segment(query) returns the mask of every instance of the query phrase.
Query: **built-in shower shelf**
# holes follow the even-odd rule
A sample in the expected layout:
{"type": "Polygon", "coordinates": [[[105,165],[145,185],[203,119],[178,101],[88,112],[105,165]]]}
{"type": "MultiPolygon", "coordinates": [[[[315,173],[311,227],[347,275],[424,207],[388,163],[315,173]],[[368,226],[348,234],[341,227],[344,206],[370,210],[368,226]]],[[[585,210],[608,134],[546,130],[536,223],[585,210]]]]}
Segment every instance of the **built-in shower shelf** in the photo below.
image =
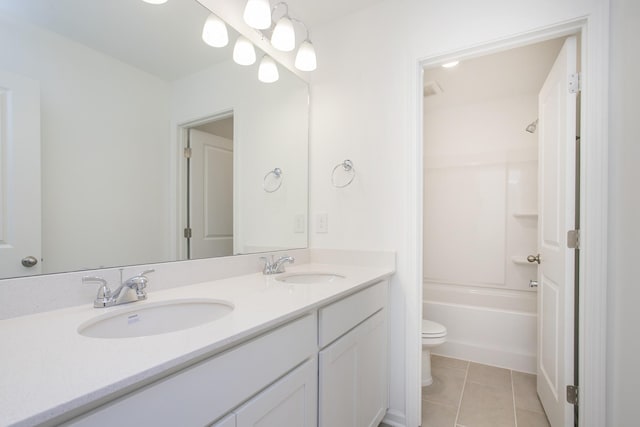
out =
{"type": "Polygon", "coordinates": [[[516,218],[535,219],[538,217],[538,213],[536,212],[516,212],[512,215],[516,218]]]}
{"type": "Polygon", "coordinates": [[[512,262],[517,265],[527,265],[534,266],[538,264],[528,262],[526,256],[512,256],[511,259],[512,262]]]}

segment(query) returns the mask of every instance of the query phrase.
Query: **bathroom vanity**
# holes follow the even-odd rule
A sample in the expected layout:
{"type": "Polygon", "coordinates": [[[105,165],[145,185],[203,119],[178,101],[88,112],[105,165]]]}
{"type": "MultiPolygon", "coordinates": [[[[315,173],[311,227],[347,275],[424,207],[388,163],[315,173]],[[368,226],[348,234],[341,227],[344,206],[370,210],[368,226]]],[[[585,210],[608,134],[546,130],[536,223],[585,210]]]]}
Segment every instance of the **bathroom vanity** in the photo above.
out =
{"type": "Polygon", "coordinates": [[[6,384],[0,391],[0,417],[10,426],[38,425],[99,426],[116,425],[212,425],[218,427],[245,426],[293,426],[378,425],[387,409],[387,297],[389,278],[394,270],[388,268],[319,264],[306,264],[290,268],[288,273],[276,275],[249,274],[149,293],[148,300],[105,309],[94,309],[90,304],[0,321],[0,340],[13,344],[0,356],[6,384]],[[204,324],[172,332],[122,338],[98,338],[82,335],[83,327],[100,318],[130,313],[135,322],[144,321],[144,307],[205,300],[224,302],[232,307],[228,314],[204,324]]]}

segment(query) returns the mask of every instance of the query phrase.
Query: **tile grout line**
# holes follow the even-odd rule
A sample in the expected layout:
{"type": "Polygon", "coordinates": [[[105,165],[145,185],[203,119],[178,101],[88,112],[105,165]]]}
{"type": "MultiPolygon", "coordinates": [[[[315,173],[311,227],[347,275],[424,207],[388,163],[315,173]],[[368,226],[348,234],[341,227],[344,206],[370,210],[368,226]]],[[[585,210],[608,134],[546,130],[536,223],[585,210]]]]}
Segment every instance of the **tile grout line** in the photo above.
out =
{"type": "Polygon", "coordinates": [[[515,389],[513,375],[513,370],[510,370],[510,376],[512,392],[513,411],[514,417],[514,427],[518,427],[517,416],[516,404],[515,400],[515,389]]]}
{"type": "Polygon", "coordinates": [[[462,399],[464,395],[464,392],[466,388],[468,375],[470,366],[470,362],[468,360],[467,362],[467,366],[465,372],[465,376],[463,384],[463,386],[459,399],[454,425],[456,426],[458,425],[458,421],[461,408],[462,399]]]}

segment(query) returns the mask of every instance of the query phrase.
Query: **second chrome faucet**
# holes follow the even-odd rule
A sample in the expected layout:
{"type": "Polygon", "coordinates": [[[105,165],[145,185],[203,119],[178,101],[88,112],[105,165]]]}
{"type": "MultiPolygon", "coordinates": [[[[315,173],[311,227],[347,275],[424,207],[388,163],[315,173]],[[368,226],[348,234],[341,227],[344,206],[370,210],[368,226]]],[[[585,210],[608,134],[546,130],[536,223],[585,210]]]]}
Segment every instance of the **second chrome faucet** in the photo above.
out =
{"type": "Polygon", "coordinates": [[[277,274],[285,272],[285,263],[294,263],[295,259],[294,257],[286,255],[279,258],[275,260],[272,254],[270,258],[264,257],[260,257],[260,260],[264,262],[263,274],[268,275],[273,274],[277,274]]]}

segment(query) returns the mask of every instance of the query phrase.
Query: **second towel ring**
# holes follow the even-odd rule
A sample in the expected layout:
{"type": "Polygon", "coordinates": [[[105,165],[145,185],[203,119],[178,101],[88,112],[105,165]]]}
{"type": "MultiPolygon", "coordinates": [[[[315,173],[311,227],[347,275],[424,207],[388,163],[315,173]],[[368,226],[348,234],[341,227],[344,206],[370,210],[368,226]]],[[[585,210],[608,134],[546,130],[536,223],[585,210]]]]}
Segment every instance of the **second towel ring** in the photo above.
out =
{"type": "Polygon", "coordinates": [[[355,177],[356,172],[353,166],[353,161],[346,159],[341,163],[337,164],[333,169],[331,178],[333,186],[337,188],[343,188],[351,184],[355,177]],[[342,168],[344,174],[351,175],[346,182],[342,184],[336,184],[336,172],[340,169],[338,168],[342,168]]]}
{"type": "Polygon", "coordinates": [[[263,188],[265,192],[272,193],[276,191],[281,187],[283,179],[283,174],[280,168],[276,167],[265,175],[263,179],[263,188]],[[272,176],[273,176],[272,180],[277,180],[277,185],[274,187],[273,185],[269,185],[268,180],[272,176]]]}

